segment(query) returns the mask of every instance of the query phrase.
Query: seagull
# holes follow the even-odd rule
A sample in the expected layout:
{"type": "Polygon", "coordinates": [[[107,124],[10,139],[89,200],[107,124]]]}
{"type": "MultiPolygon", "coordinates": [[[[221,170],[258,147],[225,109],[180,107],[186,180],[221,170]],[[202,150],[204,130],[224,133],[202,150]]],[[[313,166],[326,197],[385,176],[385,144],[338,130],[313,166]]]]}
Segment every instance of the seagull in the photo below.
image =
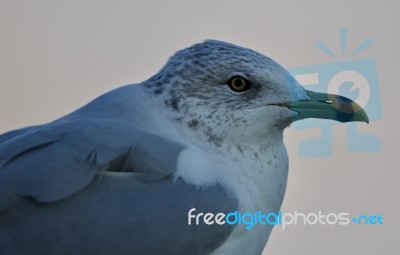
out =
{"type": "Polygon", "coordinates": [[[0,136],[0,254],[14,255],[61,254],[128,254],[257,255],[261,254],[274,226],[270,224],[255,224],[250,230],[243,224],[230,224],[214,215],[226,215],[231,212],[279,212],[284,197],[288,174],[288,156],[283,141],[283,130],[295,121],[311,118],[320,118],[344,122],[357,121],[368,122],[367,114],[357,103],[343,96],[313,92],[305,89],[282,67],[271,59],[253,50],[216,40],[207,40],[176,52],[159,72],[144,82],[123,86],[100,96],[81,108],[50,123],[10,131],[0,136]]]}

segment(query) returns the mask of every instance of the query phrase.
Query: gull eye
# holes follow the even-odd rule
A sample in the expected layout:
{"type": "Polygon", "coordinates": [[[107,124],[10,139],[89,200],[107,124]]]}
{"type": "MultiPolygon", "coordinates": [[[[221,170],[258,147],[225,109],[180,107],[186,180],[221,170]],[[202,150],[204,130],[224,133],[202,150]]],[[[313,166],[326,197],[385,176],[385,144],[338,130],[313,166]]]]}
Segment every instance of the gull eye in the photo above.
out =
{"type": "Polygon", "coordinates": [[[231,89],[236,92],[242,92],[249,89],[251,87],[251,83],[246,79],[240,76],[234,76],[229,79],[228,84],[231,89]]]}

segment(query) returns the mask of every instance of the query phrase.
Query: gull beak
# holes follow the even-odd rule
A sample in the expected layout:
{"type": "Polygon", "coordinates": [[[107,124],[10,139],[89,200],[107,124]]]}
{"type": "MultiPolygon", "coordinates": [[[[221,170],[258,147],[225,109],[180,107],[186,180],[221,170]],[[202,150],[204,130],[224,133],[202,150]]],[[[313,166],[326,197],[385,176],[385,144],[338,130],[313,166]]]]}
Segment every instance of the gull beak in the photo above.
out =
{"type": "Polygon", "coordinates": [[[305,91],[310,98],[309,100],[291,102],[288,108],[293,111],[299,113],[293,117],[293,122],[299,120],[307,118],[313,118],[328,119],[335,120],[341,122],[348,122],[359,121],[369,123],[368,117],[365,111],[355,102],[348,98],[342,96],[331,94],[323,93],[319,93],[307,90],[305,91]]]}

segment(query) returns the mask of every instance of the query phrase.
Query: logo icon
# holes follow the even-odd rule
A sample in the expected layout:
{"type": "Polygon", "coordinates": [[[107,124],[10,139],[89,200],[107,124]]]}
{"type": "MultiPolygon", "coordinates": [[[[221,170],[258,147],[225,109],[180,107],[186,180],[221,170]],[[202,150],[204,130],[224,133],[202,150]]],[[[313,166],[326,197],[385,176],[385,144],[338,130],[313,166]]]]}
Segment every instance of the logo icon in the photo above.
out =
{"type": "MultiPolygon", "coordinates": [[[[311,90],[345,96],[357,102],[368,114],[370,121],[378,120],[382,118],[378,79],[375,59],[371,58],[363,59],[354,59],[354,57],[368,48],[372,45],[372,40],[368,38],[361,42],[357,48],[347,53],[347,28],[339,28],[340,48],[340,54],[336,54],[322,41],[318,40],[315,47],[324,53],[332,57],[334,61],[330,63],[297,67],[288,69],[298,82],[306,88],[311,90]]],[[[322,121],[313,119],[312,121],[294,122],[292,128],[299,131],[311,128],[320,128],[321,132],[321,137],[309,139],[303,141],[299,144],[298,151],[300,156],[309,157],[323,157],[332,156],[334,126],[339,124],[332,121],[322,121]]],[[[346,144],[348,152],[376,152],[380,151],[380,142],[379,138],[372,134],[363,133],[359,132],[358,127],[359,123],[354,122],[346,124],[346,144]]]]}

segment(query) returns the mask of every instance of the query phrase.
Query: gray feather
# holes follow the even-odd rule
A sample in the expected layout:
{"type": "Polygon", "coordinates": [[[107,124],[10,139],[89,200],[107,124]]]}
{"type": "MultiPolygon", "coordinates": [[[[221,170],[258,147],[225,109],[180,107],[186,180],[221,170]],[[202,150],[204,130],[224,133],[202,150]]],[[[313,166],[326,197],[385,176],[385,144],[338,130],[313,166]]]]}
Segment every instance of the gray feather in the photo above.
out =
{"type": "Polygon", "coordinates": [[[119,173],[101,178],[97,178],[85,189],[61,201],[49,204],[41,204],[28,199],[2,214],[0,220],[0,254],[97,254],[146,254],[150,255],[201,254],[206,254],[217,247],[228,238],[234,227],[228,224],[222,225],[188,225],[187,218],[188,211],[194,207],[200,212],[222,212],[226,213],[237,209],[237,201],[226,193],[222,187],[217,185],[200,189],[180,181],[173,183],[170,179],[149,183],[144,183],[128,177],[124,174],[119,173]]]}

